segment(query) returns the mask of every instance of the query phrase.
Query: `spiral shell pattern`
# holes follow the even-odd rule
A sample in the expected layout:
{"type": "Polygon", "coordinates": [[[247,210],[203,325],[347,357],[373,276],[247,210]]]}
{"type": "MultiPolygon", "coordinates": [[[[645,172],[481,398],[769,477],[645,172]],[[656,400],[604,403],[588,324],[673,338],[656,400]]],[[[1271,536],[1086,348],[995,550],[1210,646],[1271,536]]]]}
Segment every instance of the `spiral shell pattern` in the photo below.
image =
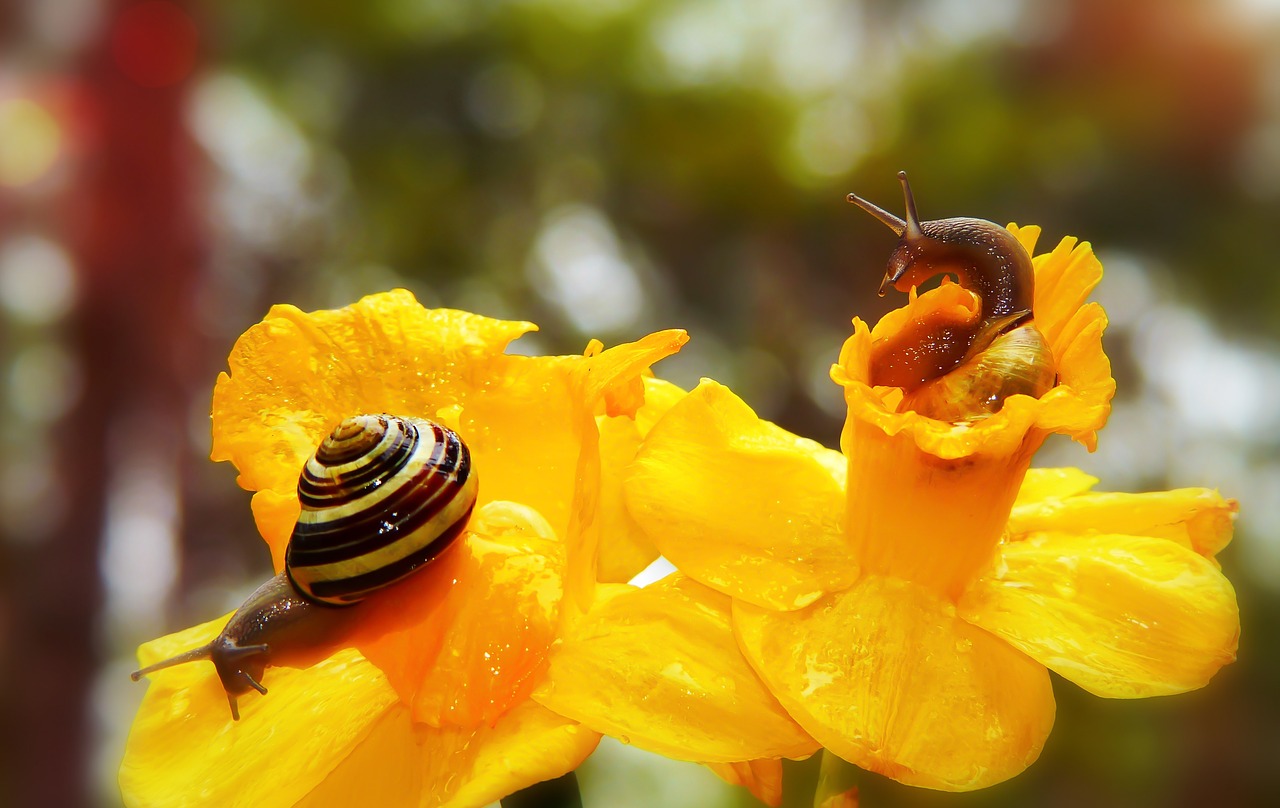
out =
{"type": "Polygon", "coordinates": [[[359,415],[339,423],[308,461],[299,479],[298,494],[302,510],[286,551],[286,571],[295,588],[308,599],[334,605],[353,604],[371,593],[405,578],[440,553],[461,533],[475,504],[478,484],[467,448],[456,433],[432,421],[384,415],[359,415]]]}

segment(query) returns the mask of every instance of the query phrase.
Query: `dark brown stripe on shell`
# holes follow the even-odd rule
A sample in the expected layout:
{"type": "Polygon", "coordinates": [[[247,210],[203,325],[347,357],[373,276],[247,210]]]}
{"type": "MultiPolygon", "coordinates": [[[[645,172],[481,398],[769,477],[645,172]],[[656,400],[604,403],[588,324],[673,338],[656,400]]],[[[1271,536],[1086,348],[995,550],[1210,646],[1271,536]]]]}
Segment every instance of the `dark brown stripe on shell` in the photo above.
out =
{"type": "Polygon", "coordinates": [[[374,416],[378,427],[377,431],[361,425],[362,417],[348,419],[339,424],[320,445],[315,452],[316,459],[323,465],[338,465],[358,458],[380,443],[387,432],[398,420],[384,415],[374,416]]]}
{"type": "MultiPolygon", "coordinates": [[[[361,575],[339,580],[318,582],[310,587],[311,597],[332,603],[353,603],[376,590],[402,579],[419,567],[435,558],[461,534],[468,521],[475,503],[464,515],[437,538],[414,554],[377,570],[361,575]]],[[[300,591],[305,591],[295,581],[293,586],[300,591]]]]}
{"type": "Polygon", "coordinates": [[[326,477],[315,477],[305,465],[298,487],[298,495],[303,509],[316,510],[339,506],[365,495],[401,471],[413,456],[420,438],[418,431],[412,424],[408,424],[410,430],[397,430],[398,435],[394,443],[378,455],[369,457],[368,461],[353,472],[326,477]]]}
{"type": "MultiPolygon", "coordinates": [[[[435,455],[412,479],[406,481],[388,497],[367,510],[361,510],[344,517],[312,523],[296,523],[290,543],[291,549],[295,542],[301,542],[302,548],[310,552],[312,543],[325,541],[323,537],[332,534],[348,534],[355,537],[352,542],[362,540],[371,531],[381,532],[374,526],[391,518],[401,510],[414,511],[414,501],[433,494],[450,484],[456,472],[458,488],[465,481],[470,469],[469,453],[453,432],[445,436],[446,455],[442,462],[437,463],[435,455]]],[[[446,495],[439,498],[443,502],[449,501],[446,495]]]]}
{"type": "MultiPolygon", "coordinates": [[[[300,534],[297,529],[289,544],[288,555],[290,565],[294,567],[320,566],[350,560],[388,546],[428,526],[462,489],[470,471],[469,455],[464,455],[458,467],[458,477],[454,479],[436,469],[426,468],[418,477],[435,476],[434,485],[414,480],[409,482],[393,508],[377,508],[376,513],[342,530],[300,534]],[[345,535],[353,536],[350,540],[339,543],[325,542],[325,538],[340,538],[345,535]]],[[[298,525],[299,529],[312,526],[298,525]]]]}

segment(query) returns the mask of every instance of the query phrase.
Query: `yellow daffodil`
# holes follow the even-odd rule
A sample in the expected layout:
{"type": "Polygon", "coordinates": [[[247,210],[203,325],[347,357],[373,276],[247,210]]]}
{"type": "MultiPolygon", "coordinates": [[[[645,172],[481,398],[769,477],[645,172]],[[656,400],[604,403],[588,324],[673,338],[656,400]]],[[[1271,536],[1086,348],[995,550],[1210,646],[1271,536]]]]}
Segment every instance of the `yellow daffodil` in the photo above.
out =
{"type": "MultiPolygon", "coordinates": [[[[1108,414],[1115,383],[1100,342],[1106,315],[1086,299],[1102,272],[1089,246],[1067,238],[1052,252],[1035,257],[1035,322],[1051,348],[1057,384],[1038,399],[1018,394],[987,418],[959,423],[939,421],[902,407],[903,391],[869,384],[871,344],[933,317],[962,316],[971,308],[955,283],[919,295],[871,329],[858,319],[832,373],[849,405],[839,454],[760,419],[728,389],[707,380],[653,424],[626,478],[624,496],[633,519],[683,573],[731,602],[731,620],[740,647],[768,688],[807,733],[843,759],[911,785],[958,791],[985,787],[1016,775],[1037,758],[1056,713],[1048,669],[1103,697],[1141,697],[1197,689],[1235,655],[1239,624],[1234,592],[1212,557],[1230,539],[1235,503],[1202,488],[1145,494],[1092,494],[1093,479],[1073,469],[1028,470],[1033,455],[1049,433],[1065,433],[1091,449],[1108,414]]],[[[718,727],[726,737],[750,730],[749,718],[738,717],[718,727]]],[[[1009,227],[1032,254],[1039,229],[1009,227]]],[[[712,599],[689,583],[681,586],[685,596],[712,599]]]]}
{"type": "MultiPolygon", "coordinates": [[[[595,597],[596,547],[602,524],[622,532],[620,468],[630,459],[654,412],[632,421],[650,389],[652,411],[677,398],[666,385],[643,377],[650,364],[680,349],[684,332],[664,331],[605,351],[594,342],[584,356],[531,357],[505,354],[507,344],[535,327],[456,311],[424,309],[405,291],[369,297],[344,309],[306,313],[281,305],[239,339],[214,392],[213,458],[234,462],[242,486],[255,492],[251,508],[278,571],[299,509],[296,488],[301,465],[334,425],[353,414],[383,412],[430,418],[456,431],[466,442],[481,483],[474,514],[457,543],[422,571],[362,603],[357,627],[303,663],[268,668],[263,681],[270,693],[240,699],[241,720],[233,721],[213,666],[199,661],[155,672],[132,730],[119,777],[129,805],[483,805],[535,782],[570,772],[593,750],[600,735],[530,700],[530,692],[547,681],[547,652],[569,626],[581,622],[595,597]],[[607,441],[601,441],[596,422],[606,425],[607,441]]],[[[138,651],[144,665],[207,642],[226,622],[226,617],[146,644],[138,651]]],[[[615,579],[632,576],[655,552],[641,543],[604,555],[615,579]]]]}

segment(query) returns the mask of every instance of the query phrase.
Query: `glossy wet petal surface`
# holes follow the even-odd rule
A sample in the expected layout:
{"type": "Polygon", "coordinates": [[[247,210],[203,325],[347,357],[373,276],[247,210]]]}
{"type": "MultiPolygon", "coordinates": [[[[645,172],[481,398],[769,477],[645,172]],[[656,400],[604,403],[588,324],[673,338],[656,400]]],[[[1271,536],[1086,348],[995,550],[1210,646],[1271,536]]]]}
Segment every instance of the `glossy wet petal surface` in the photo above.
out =
{"type": "Polygon", "coordinates": [[[960,616],[999,636],[1063,676],[1097,695],[1128,698],[1177,693],[1203,686],[1220,667],[1234,659],[1239,630],[1239,617],[1233,588],[1213,563],[1172,541],[1148,537],[1101,534],[1084,536],[1044,533],[1002,546],[989,572],[974,583],[959,603],[960,616]]]}
{"type": "Polygon", "coordinates": [[[806,609],[794,612],[776,612],[736,602],[733,619],[744,652],[792,716],[827,749],[852,763],[911,785],[954,791],[977,789],[1015,776],[1036,759],[1053,723],[1054,701],[1046,669],[1003,641],[960,620],[949,605],[921,586],[886,578],[868,577],[846,592],[828,596],[806,609]]]}
{"type": "Polygon", "coordinates": [[[679,402],[652,428],[624,486],[629,512],[669,560],[691,577],[730,596],[779,609],[794,609],[811,602],[824,592],[844,588],[856,578],[857,569],[843,536],[843,459],[834,452],[759,419],[743,401],[723,386],[707,380],[679,402]]]}

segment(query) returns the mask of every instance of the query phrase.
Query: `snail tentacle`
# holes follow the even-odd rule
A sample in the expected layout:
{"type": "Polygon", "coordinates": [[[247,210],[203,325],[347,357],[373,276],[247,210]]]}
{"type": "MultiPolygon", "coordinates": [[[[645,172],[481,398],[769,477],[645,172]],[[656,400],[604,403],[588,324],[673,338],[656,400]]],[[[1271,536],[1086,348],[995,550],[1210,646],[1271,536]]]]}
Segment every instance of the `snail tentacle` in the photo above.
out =
{"type": "Polygon", "coordinates": [[[906,224],[902,219],[854,193],[849,193],[846,198],[850,202],[857,205],[893,230],[897,235],[902,236],[906,229],[906,224]]]}
{"type": "Polygon", "coordinates": [[[131,673],[130,677],[134,682],[139,681],[142,677],[163,669],[188,662],[211,658],[211,653],[213,641],[204,645],[175,656],[144,667],[131,673]]]}

